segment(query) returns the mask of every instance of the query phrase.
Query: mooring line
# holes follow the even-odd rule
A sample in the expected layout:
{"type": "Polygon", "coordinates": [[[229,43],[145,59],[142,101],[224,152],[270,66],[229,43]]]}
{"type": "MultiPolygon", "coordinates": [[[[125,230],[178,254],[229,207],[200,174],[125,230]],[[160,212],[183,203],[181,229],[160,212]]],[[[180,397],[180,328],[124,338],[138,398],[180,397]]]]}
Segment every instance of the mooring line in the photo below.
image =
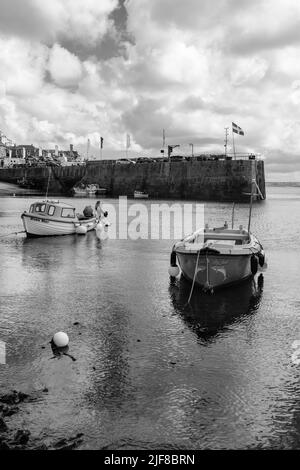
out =
{"type": "Polygon", "coordinates": [[[193,281],[189,297],[187,303],[187,305],[190,304],[190,301],[193,293],[194,287],[197,271],[199,259],[200,252],[200,248],[198,251],[196,264],[194,274],[193,281]]]}
{"type": "Polygon", "coordinates": [[[0,235],[0,238],[8,236],[13,234],[16,235],[20,233],[26,233],[24,229],[23,231],[13,232],[7,233],[9,234],[0,235]]]}

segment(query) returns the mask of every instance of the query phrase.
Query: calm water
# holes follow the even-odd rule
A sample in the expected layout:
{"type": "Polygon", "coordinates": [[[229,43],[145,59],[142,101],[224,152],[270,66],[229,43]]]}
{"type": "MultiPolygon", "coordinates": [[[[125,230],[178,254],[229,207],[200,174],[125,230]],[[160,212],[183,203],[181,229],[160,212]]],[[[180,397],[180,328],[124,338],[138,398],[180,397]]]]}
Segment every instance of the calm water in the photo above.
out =
{"type": "MultiPolygon", "coordinates": [[[[31,431],[31,441],[50,443],[57,439],[84,433],[81,449],[109,449],[300,448],[300,368],[291,363],[292,342],[300,337],[299,325],[300,301],[299,275],[300,271],[300,188],[268,188],[268,200],[254,207],[253,229],[266,249],[269,269],[255,281],[209,296],[195,292],[191,307],[185,307],[191,286],[182,281],[171,285],[167,271],[172,241],[98,240],[94,231],[84,237],[74,236],[39,239],[25,239],[24,234],[1,236],[22,229],[20,215],[34,199],[27,197],[0,197],[0,340],[7,342],[7,366],[0,365],[0,393],[15,389],[33,394],[37,399],[20,405],[20,412],[5,420],[10,427],[23,427],[31,431]],[[54,359],[49,343],[53,333],[60,330],[67,332],[70,338],[70,353],[77,359],[74,363],[68,356],[54,359]],[[49,393],[40,392],[46,386],[49,393]]],[[[230,220],[231,204],[206,203],[206,219],[214,224],[230,220]]],[[[241,205],[236,210],[237,218],[246,221],[248,207],[241,205]]],[[[76,206],[82,210],[88,200],[76,199],[76,206]]]]}

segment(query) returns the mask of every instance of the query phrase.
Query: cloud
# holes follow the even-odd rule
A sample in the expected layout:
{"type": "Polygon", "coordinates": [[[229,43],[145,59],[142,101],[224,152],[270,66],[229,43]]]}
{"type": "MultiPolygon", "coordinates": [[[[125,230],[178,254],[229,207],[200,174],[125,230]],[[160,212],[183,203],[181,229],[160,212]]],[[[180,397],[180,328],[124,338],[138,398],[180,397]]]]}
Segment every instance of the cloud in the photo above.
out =
{"type": "Polygon", "coordinates": [[[49,58],[48,69],[52,78],[57,85],[64,87],[73,86],[78,84],[82,76],[83,72],[81,63],[79,59],[73,54],[68,51],[55,43],[50,52],[49,58]]]}
{"type": "Polygon", "coordinates": [[[180,150],[189,149],[189,144],[194,143],[195,151],[223,151],[224,128],[235,122],[245,130],[245,136],[237,139],[237,150],[263,153],[272,172],[300,171],[298,143],[300,116],[299,104],[300,100],[300,35],[297,23],[300,11],[299,0],[252,0],[220,0],[216,4],[208,0],[153,0],[149,2],[145,0],[52,0],[46,3],[39,0],[2,0],[2,13],[0,20],[0,127],[5,134],[19,142],[42,143],[46,146],[67,145],[71,141],[85,152],[86,142],[90,137],[94,153],[98,152],[99,135],[105,138],[104,155],[114,155],[124,148],[124,135],[130,133],[134,150],[158,154],[162,141],[162,128],[166,133],[167,143],[181,145],[180,150]]]}

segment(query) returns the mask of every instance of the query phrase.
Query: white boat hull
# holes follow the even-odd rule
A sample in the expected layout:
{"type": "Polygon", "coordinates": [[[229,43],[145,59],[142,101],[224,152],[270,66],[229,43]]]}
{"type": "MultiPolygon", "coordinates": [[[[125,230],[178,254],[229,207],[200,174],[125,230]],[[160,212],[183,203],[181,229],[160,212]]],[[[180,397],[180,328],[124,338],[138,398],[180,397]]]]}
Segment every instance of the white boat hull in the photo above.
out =
{"type": "Polygon", "coordinates": [[[66,235],[75,234],[77,227],[81,225],[86,227],[87,231],[93,230],[96,226],[96,218],[81,220],[65,221],[51,220],[45,217],[38,217],[35,215],[31,215],[27,213],[22,213],[22,219],[25,231],[28,237],[53,236],[62,235],[66,235]]]}
{"type": "Polygon", "coordinates": [[[134,193],[134,199],[148,199],[149,197],[149,195],[145,193],[141,194],[143,193],[134,193]]]}

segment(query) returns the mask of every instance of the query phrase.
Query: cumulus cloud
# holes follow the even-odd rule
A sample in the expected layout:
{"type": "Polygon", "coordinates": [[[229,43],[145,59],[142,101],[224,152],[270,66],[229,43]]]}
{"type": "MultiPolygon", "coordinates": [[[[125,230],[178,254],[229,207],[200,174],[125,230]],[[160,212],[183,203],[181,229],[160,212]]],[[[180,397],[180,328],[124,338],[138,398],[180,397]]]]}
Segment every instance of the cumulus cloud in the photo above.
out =
{"type": "Polygon", "coordinates": [[[80,60],[73,54],[68,51],[55,43],[50,52],[49,57],[48,69],[54,82],[59,86],[73,86],[78,84],[82,76],[82,66],[80,60]]]}
{"type": "Polygon", "coordinates": [[[100,134],[105,140],[104,154],[111,157],[124,148],[124,135],[130,132],[133,150],[158,154],[162,140],[162,128],[166,131],[167,143],[181,145],[180,151],[188,150],[191,142],[195,145],[194,151],[223,151],[224,128],[234,121],[244,129],[246,135],[237,139],[238,150],[264,153],[272,174],[300,171],[298,160],[298,136],[300,128],[300,63],[298,59],[300,50],[300,35],[297,22],[300,12],[299,0],[221,0],[215,3],[210,0],[110,0],[54,0],[43,2],[39,0],[2,0],[2,13],[0,18],[0,128],[5,134],[18,141],[47,145],[75,143],[84,153],[87,139],[91,140],[93,154],[98,152],[100,134]],[[284,154],[284,164],[279,158],[284,154]]]}

